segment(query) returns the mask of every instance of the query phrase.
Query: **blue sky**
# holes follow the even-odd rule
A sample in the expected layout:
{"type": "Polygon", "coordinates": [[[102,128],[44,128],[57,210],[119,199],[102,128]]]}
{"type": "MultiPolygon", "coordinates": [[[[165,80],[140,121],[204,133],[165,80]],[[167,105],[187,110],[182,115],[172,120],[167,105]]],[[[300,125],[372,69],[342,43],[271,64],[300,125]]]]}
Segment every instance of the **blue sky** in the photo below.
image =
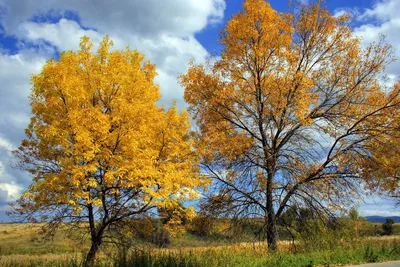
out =
{"type": "MultiPolygon", "coordinates": [[[[12,150],[17,148],[24,136],[24,129],[29,122],[30,112],[28,97],[30,89],[29,79],[31,74],[40,72],[42,65],[50,58],[57,57],[59,52],[65,50],[77,50],[80,36],[87,35],[97,44],[105,34],[109,34],[115,43],[115,48],[120,49],[128,45],[140,51],[157,66],[158,76],[156,80],[160,85],[162,96],[161,103],[168,104],[175,98],[180,107],[186,107],[183,98],[183,89],[176,83],[176,76],[185,72],[190,58],[202,63],[210,54],[218,54],[221,48],[218,43],[219,33],[231,16],[241,10],[243,0],[135,0],[131,1],[61,0],[57,1],[45,0],[0,0],[0,160],[0,221],[8,221],[5,213],[7,202],[15,200],[30,182],[29,174],[10,168],[13,163],[12,150]]],[[[354,15],[354,33],[363,38],[365,44],[378,40],[380,34],[384,34],[397,51],[397,56],[400,57],[400,13],[400,0],[328,0],[324,3],[332,13],[349,12],[354,15]]],[[[400,210],[395,210],[392,201],[376,198],[367,200],[367,204],[361,204],[361,212],[365,215],[400,215],[400,210]]],[[[393,63],[386,71],[392,81],[396,80],[400,71],[400,63],[393,63]]],[[[271,6],[282,12],[289,10],[288,2],[284,0],[271,0],[271,6]]]]}

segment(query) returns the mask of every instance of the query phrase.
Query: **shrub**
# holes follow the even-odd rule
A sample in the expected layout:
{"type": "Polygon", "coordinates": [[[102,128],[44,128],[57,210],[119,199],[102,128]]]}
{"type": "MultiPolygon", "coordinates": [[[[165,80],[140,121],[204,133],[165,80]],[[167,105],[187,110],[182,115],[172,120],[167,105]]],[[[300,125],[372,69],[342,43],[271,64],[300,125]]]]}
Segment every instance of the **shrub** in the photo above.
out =
{"type": "Polygon", "coordinates": [[[152,239],[152,243],[156,244],[158,247],[163,248],[168,247],[171,243],[172,241],[170,233],[167,231],[162,227],[157,227],[154,232],[153,230],[152,239]]]}
{"type": "Polygon", "coordinates": [[[393,231],[393,228],[394,220],[389,218],[390,219],[386,219],[386,222],[382,224],[383,234],[386,235],[392,235],[393,231]]]}
{"type": "Polygon", "coordinates": [[[193,220],[190,226],[192,233],[198,236],[202,237],[206,237],[212,234],[215,222],[215,218],[214,218],[207,216],[198,216],[193,219],[193,220]]]}

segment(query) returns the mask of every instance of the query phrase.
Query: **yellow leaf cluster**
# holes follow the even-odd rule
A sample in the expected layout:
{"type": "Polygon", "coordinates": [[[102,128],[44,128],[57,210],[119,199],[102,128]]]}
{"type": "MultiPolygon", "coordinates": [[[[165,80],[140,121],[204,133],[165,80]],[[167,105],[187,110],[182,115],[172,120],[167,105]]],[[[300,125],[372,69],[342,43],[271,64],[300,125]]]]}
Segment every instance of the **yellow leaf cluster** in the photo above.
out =
{"type": "Polygon", "coordinates": [[[172,195],[181,195],[188,188],[194,189],[205,185],[205,180],[199,175],[198,158],[194,151],[194,144],[189,132],[191,126],[186,110],[180,113],[175,105],[168,109],[158,107],[156,103],[160,98],[159,87],[153,82],[156,75],[155,66],[144,59],[144,55],[130,49],[110,51],[112,43],[107,36],[102,40],[96,53],[92,53],[92,44],[87,37],[82,37],[79,52],[68,51],[60,53],[60,59],[48,61],[39,74],[32,76],[32,92],[30,97],[33,116],[26,131],[28,138],[23,141],[19,151],[20,155],[25,155],[28,163],[37,162],[30,170],[34,177],[34,181],[25,195],[37,203],[52,203],[72,205],[79,214],[81,207],[91,204],[97,207],[129,190],[140,192],[143,201],[154,204],[167,199],[172,195]]]}

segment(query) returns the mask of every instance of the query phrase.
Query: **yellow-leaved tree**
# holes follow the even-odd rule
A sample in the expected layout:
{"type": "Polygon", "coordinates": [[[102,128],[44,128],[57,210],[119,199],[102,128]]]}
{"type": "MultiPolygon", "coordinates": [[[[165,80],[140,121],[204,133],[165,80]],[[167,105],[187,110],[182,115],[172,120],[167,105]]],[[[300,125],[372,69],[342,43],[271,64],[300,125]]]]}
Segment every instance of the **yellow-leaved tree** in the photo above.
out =
{"type": "Polygon", "coordinates": [[[198,150],[201,157],[202,167],[214,181],[211,197],[202,206],[208,209],[218,208],[218,215],[247,218],[262,216],[265,220],[264,229],[270,250],[275,250],[277,245],[277,222],[284,224],[282,214],[290,207],[307,206],[314,212],[330,215],[333,208],[341,208],[362,189],[364,160],[371,157],[371,149],[379,139],[388,138],[393,132],[393,121],[389,117],[399,105],[399,85],[388,89],[378,80],[387,65],[393,61],[391,47],[382,40],[363,48],[360,39],[354,36],[348,15],[335,17],[322,7],[321,1],[312,4],[296,6],[291,13],[279,13],[265,0],[245,0],[242,12],[232,17],[221,34],[221,42],[224,47],[221,57],[204,64],[192,64],[186,74],[181,76],[181,82],[185,89],[185,98],[198,126],[198,150]]]}
{"type": "Polygon", "coordinates": [[[26,131],[27,138],[14,153],[19,159],[19,167],[30,172],[33,178],[33,182],[13,207],[13,213],[32,220],[44,220],[54,226],[66,221],[70,226],[77,222],[79,226],[84,225],[90,234],[91,240],[91,247],[87,257],[87,264],[91,265],[99,248],[103,241],[104,233],[114,224],[123,225],[123,221],[127,221],[156,207],[196,197],[196,188],[204,186],[204,181],[199,174],[198,159],[194,152],[192,139],[188,132],[191,125],[186,111],[179,113],[175,104],[169,109],[160,108],[156,104],[160,97],[159,88],[153,81],[156,74],[155,66],[144,60],[144,56],[138,52],[129,49],[109,52],[113,44],[106,36],[101,43],[96,54],[92,53],[92,44],[87,37],[82,37],[80,45],[80,50],[76,52],[72,51],[62,52],[58,60],[51,60],[46,63],[40,74],[31,76],[33,86],[30,99],[33,116],[26,131]]]}

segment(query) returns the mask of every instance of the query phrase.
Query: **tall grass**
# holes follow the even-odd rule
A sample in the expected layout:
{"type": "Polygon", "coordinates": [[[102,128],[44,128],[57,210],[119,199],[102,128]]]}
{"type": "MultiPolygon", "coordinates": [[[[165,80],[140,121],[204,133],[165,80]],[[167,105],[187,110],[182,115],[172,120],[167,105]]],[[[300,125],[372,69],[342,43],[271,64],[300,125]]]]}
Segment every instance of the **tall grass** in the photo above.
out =
{"type": "MultiPolygon", "coordinates": [[[[207,266],[296,266],[328,266],[344,264],[354,264],[395,260],[400,260],[400,236],[390,236],[360,237],[348,226],[332,230],[325,227],[311,224],[305,235],[298,235],[294,244],[289,241],[281,241],[277,252],[269,255],[265,242],[256,242],[232,243],[227,241],[201,240],[189,234],[174,241],[171,247],[160,249],[145,243],[136,243],[136,249],[129,249],[122,247],[125,251],[120,251],[115,247],[106,245],[98,256],[97,266],[150,266],[154,267],[207,266]]],[[[35,234],[32,226],[26,227],[11,225],[0,229],[0,266],[81,266],[87,246],[84,244],[76,245],[61,231],[52,243],[42,244],[34,240],[35,234]]]]}
{"type": "MultiPolygon", "coordinates": [[[[378,240],[364,239],[356,244],[344,244],[333,249],[307,252],[290,252],[290,248],[287,244],[283,245],[277,253],[271,254],[267,253],[266,245],[240,245],[210,248],[184,249],[134,249],[124,258],[119,257],[117,252],[114,256],[105,257],[104,255],[97,261],[97,266],[125,266],[156,267],[196,267],[211,266],[221,267],[236,266],[240,267],[249,266],[275,266],[279,267],[290,266],[329,266],[343,264],[357,264],[371,262],[398,260],[400,259],[400,240],[393,239],[391,240],[386,239],[378,240]]],[[[59,255],[44,255],[38,256],[22,255],[6,259],[2,256],[0,259],[0,266],[80,266],[82,258],[77,254],[71,257],[59,255]]]]}
{"type": "Polygon", "coordinates": [[[118,266],[141,266],[145,267],[149,266],[158,267],[173,267],[228,266],[313,266],[328,266],[336,264],[355,264],[369,262],[396,260],[400,259],[400,241],[379,242],[366,240],[356,246],[349,245],[345,246],[339,246],[333,249],[310,252],[305,252],[291,253],[287,251],[283,251],[273,254],[268,254],[266,248],[262,246],[257,247],[243,246],[229,247],[218,250],[216,249],[210,249],[202,251],[185,251],[161,253],[153,253],[150,251],[141,251],[137,250],[132,253],[131,258],[126,262],[121,265],[116,262],[118,266]]]}

